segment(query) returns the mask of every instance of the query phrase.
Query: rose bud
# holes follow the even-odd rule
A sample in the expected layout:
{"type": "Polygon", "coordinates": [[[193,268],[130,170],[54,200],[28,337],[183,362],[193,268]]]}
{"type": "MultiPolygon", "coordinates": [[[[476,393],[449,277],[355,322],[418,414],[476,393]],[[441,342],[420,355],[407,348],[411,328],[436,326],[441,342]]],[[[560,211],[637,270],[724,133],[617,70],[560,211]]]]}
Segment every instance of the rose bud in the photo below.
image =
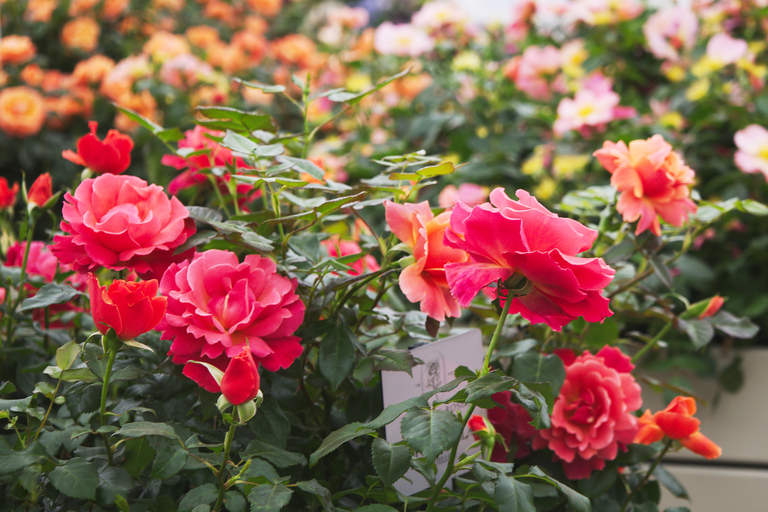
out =
{"type": "Polygon", "coordinates": [[[39,207],[43,207],[53,194],[52,189],[52,183],[50,173],[43,173],[32,184],[27,195],[27,203],[30,205],[35,205],[39,207]]]}
{"type": "Polygon", "coordinates": [[[231,359],[224,373],[220,386],[222,393],[227,400],[234,405],[239,405],[254,399],[257,395],[259,391],[260,379],[258,371],[258,367],[253,358],[250,348],[245,347],[241,352],[231,359]]]}
{"type": "Polygon", "coordinates": [[[102,334],[106,334],[109,328],[113,328],[118,338],[124,341],[130,340],[153,329],[165,315],[167,297],[157,296],[158,286],[157,280],[134,282],[128,282],[121,280],[116,280],[108,286],[100,287],[97,278],[90,273],[88,284],[92,315],[97,328],[102,334]]]}

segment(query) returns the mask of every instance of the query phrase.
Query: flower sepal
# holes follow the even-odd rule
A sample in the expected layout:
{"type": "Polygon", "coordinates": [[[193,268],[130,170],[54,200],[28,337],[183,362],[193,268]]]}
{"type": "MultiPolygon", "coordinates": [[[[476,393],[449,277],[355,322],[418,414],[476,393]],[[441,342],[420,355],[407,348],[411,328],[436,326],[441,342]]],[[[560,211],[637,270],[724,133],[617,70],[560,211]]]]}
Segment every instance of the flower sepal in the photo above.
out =
{"type": "Polygon", "coordinates": [[[250,419],[254,417],[259,407],[263,402],[263,394],[260,389],[257,395],[253,400],[247,401],[238,405],[234,406],[235,415],[225,414],[228,409],[233,406],[224,394],[220,395],[216,403],[217,408],[222,412],[225,420],[230,418],[236,425],[245,425],[250,419]]]}

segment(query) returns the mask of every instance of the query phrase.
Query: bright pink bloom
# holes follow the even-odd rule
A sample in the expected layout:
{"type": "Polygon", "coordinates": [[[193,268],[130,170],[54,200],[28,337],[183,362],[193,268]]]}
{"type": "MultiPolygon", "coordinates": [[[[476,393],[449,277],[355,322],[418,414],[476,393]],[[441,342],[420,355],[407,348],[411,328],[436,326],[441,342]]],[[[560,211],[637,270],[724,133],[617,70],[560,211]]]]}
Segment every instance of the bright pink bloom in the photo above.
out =
{"type": "Polygon", "coordinates": [[[447,317],[458,317],[461,313],[458,302],[451,294],[446,277],[445,268],[447,264],[467,261],[467,256],[463,251],[448,247],[444,242],[444,236],[450,220],[450,212],[445,212],[435,217],[426,201],[416,204],[401,205],[385,200],[386,220],[393,233],[412,250],[415,263],[402,270],[399,279],[400,287],[408,300],[414,303],[419,302],[421,311],[441,322],[447,317]]]}
{"type": "Polygon", "coordinates": [[[219,392],[219,387],[203,365],[186,363],[193,361],[207,362],[224,371],[232,357],[247,349],[251,351],[256,362],[269,371],[286,368],[302,353],[300,338],[294,335],[304,318],[305,306],[296,292],[297,281],[277,274],[275,263],[270,259],[254,255],[246,255],[242,264],[235,253],[221,250],[209,250],[195,255],[193,260],[171,265],[163,276],[160,285],[161,294],[168,297],[168,306],[165,318],[158,326],[163,338],[173,340],[169,353],[175,364],[185,364],[183,373],[211,392],[219,392]]]}
{"type": "MultiPolygon", "coordinates": [[[[497,433],[501,435],[508,448],[513,452],[515,459],[524,457],[531,453],[530,443],[537,433],[536,428],[529,424],[532,420],[529,414],[522,405],[512,402],[510,390],[495,394],[491,398],[501,406],[488,409],[487,416],[497,433]]],[[[491,461],[505,463],[508,457],[507,449],[500,443],[495,443],[491,457],[491,461]]]]}
{"type": "Polygon", "coordinates": [[[440,193],[438,199],[438,203],[441,208],[449,209],[455,206],[459,200],[466,205],[472,207],[487,201],[488,195],[488,189],[479,185],[471,183],[462,183],[458,188],[453,185],[447,185],[440,193]]]}
{"type": "Polygon", "coordinates": [[[468,306],[476,295],[487,285],[506,280],[516,273],[526,278],[534,287],[530,294],[513,298],[509,312],[519,313],[532,323],[545,323],[559,332],[565,324],[580,316],[589,322],[600,322],[612,314],[609,308],[609,300],[601,295],[601,290],[611,282],[614,272],[601,258],[578,258],[577,254],[590,249],[598,233],[573,220],[559,217],[548,210],[524,190],[517,190],[518,201],[511,200],[500,187],[490,193],[490,202],[471,209],[460,203],[451,211],[450,228],[446,232],[446,246],[467,251],[470,258],[467,262],[448,263],[445,268],[451,292],[462,307],[468,306]]]}
{"type": "Polygon", "coordinates": [[[694,182],[695,172],[683,163],[682,159],[659,134],[648,139],[631,141],[628,146],[622,141],[615,143],[605,140],[603,148],[592,153],[612,175],[611,183],[620,193],[617,210],[628,223],[640,219],[636,231],[637,235],[648,229],[658,236],[662,235],[658,215],[673,226],[682,226],[687,219],[689,213],[695,213],[697,208],[689,196],[689,186],[694,182]]]}
{"type": "Polygon", "coordinates": [[[566,365],[566,378],[554,405],[550,428],[539,431],[539,436],[533,440],[533,449],[550,448],[563,463],[567,478],[572,480],[588,478],[593,470],[603,470],[606,460],[615,460],[619,449],[625,450],[627,445],[632,443],[638,428],[638,419],[631,413],[642,406],[641,389],[630,372],[634,367],[629,357],[614,347],[605,347],[594,356],[586,351],[571,363],[566,365]]]}
{"type": "Polygon", "coordinates": [[[220,384],[221,391],[225,398],[233,405],[239,405],[243,403],[254,399],[258,395],[260,384],[260,378],[257,365],[254,360],[251,352],[247,350],[243,350],[231,359],[225,371],[220,384]]]}
{"type": "Polygon", "coordinates": [[[680,58],[680,51],[690,52],[695,44],[698,28],[698,19],[691,9],[681,5],[660,9],[649,18],[642,28],[651,52],[658,58],[677,62],[680,58]]]}
{"type": "Polygon", "coordinates": [[[187,255],[174,255],[175,249],[185,242],[195,231],[195,225],[186,208],[175,198],[168,199],[161,186],[149,185],[138,177],[124,175],[104,174],[92,179],[83,180],[73,195],[66,193],[63,209],[63,220],[60,227],[67,234],[55,236],[51,250],[64,264],[72,264],[76,271],[84,272],[100,267],[118,270],[129,268],[143,276],[160,275],[171,262],[183,260],[187,255]]]}
{"type": "Polygon", "coordinates": [[[395,25],[387,20],[376,28],[374,35],[374,48],[380,53],[386,55],[392,55],[416,57],[424,53],[430,52],[434,47],[434,42],[430,36],[422,29],[410,24],[401,24],[395,25]]]}
{"type": "Polygon", "coordinates": [[[736,132],[734,137],[734,141],[738,149],[734,157],[736,165],[745,173],[762,173],[768,182],[768,130],[761,126],[756,124],[752,124],[736,132]]]}
{"type": "MultiPolygon", "coordinates": [[[[328,239],[321,241],[321,245],[325,248],[331,258],[338,258],[351,255],[359,254],[363,251],[356,242],[349,240],[342,240],[336,235],[328,239]]],[[[369,254],[356,261],[351,265],[352,269],[349,273],[351,275],[361,275],[368,272],[376,272],[380,267],[377,261],[372,255],[369,254]]]]}

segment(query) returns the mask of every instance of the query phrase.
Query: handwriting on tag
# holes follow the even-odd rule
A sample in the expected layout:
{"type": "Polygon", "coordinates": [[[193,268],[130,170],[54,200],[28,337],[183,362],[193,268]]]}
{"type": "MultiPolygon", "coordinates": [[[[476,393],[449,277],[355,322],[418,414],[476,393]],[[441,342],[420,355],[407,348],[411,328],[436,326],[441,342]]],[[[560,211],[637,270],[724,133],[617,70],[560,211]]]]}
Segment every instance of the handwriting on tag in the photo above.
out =
{"type": "MultiPolygon", "coordinates": [[[[482,343],[482,337],[479,329],[471,329],[464,332],[413,348],[410,353],[425,363],[412,368],[412,377],[404,372],[382,371],[383,406],[386,407],[436,389],[454,379],[454,371],[460,366],[465,366],[471,370],[475,371],[481,368],[485,353],[482,343]]],[[[427,480],[414,470],[410,470],[393,485],[400,492],[407,495],[413,494],[429,487],[427,480]]],[[[402,440],[400,427],[402,417],[386,426],[386,437],[388,442],[394,443],[402,440]]],[[[465,453],[474,440],[469,429],[464,429],[457,454],[465,453]]],[[[445,451],[435,460],[438,480],[447,467],[449,452],[445,451]]],[[[465,413],[469,405],[458,403],[449,403],[438,407],[454,413],[458,412],[465,413]]],[[[463,387],[465,382],[459,387],[449,392],[435,394],[430,402],[446,400],[463,387]]],[[[476,409],[475,413],[484,415],[483,409],[476,409]]]]}

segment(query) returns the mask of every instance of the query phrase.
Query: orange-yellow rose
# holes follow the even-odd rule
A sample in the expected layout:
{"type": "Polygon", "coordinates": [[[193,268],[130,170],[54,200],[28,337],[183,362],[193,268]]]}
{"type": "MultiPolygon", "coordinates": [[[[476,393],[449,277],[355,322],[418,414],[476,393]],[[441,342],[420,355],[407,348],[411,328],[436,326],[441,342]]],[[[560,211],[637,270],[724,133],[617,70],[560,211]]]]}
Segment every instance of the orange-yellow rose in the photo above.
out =
{"type": "Polygon", "coordinates": [[[0,39],[0,64],[6,65],[11,64],[15,65],[22,64],[32,59],[36,54],[36,47],[29,36],[9,35],[0,39]]]}
{"type": "Polygon", "coordinates": [[[25,21],[30,22],[48,23],[50,21],[53,12],[58,5],[58,0],[29,0],[24,16],[25,21]]]}
{"type": "Polygon", "coordinates": [[[97,46],[100,33],[100,26],[94,19],[87,17],[79,17],[68,22],[63,28],[61,34],[61,40],[65,47],[86,52],[92,52],[97,46]]]}
{"type": "Polygon", "coordinates": [[[0,93],[0,129],[9,135],[22,138],[37,134],[41,129],[46,117],[45,103],[42,95],[35,90],[26,86],[5,88],[0,93]]]}
{"type": "Polygon", "coordinates": [[[75,67],[72,77],[76,84],[85,85],[95,83],[101,83],[105,76],[109,74],[115,66],[115,62],[111,59],[103,55],[94,55],[88,59],[80,62],[75,67]]]}

